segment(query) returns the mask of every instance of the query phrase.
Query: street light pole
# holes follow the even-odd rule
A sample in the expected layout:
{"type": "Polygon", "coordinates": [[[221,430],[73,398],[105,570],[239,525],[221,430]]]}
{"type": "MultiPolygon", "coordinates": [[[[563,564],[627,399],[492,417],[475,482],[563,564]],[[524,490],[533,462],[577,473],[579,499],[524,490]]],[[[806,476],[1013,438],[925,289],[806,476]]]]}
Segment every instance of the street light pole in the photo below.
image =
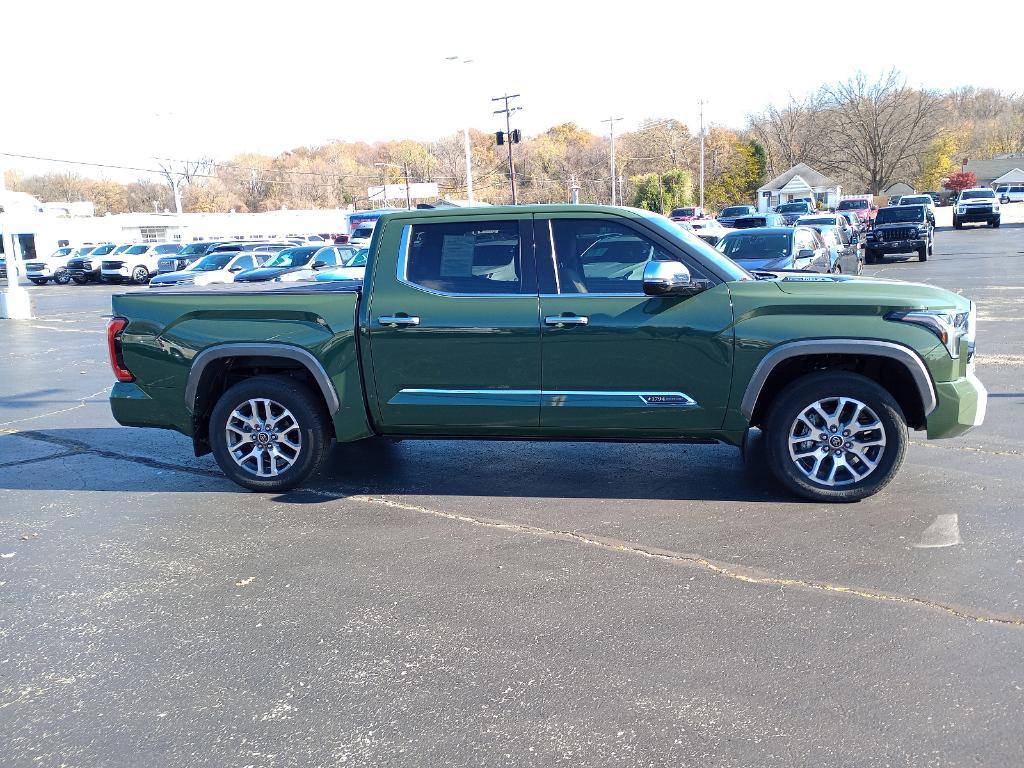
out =
{"type": "Polygon", "coordinates": [[[704,193],[705,189],[705,136],[703,114],[704,100],[699,100],[700,114],[700,155],[699,178],[699,206],[703,210],[705,197],[704,193]]]}
{"type": "Polygon", "coordinates": [[[616,121],[621,121],[623,117],[614,117],[610,116],[607,120],[600,121],[609,123],[610,129],[610,164],[611,186],[611,205],[616,205],[616,162],[614,125],[616,121]]]}
{"type": "MultiPolygon", "coordinates": [[[[468,203],[472,205],[474,201],[471,143],[469,129],[468,114],[463,128],[464,150],[466,173],[466,193],[468,203]]],[[[448,56],[445,61],[457,62],[464,64],[469,64],[473,63],[474,59],[465,59],[458,56],[448,56]]]]}

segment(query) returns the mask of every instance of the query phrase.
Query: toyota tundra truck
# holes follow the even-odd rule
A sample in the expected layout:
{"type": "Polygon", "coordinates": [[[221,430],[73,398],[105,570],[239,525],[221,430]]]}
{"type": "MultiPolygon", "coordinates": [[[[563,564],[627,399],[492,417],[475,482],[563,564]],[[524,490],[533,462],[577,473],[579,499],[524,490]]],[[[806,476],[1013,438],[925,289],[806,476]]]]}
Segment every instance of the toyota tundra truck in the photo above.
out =
{"type": "Polygon", "coordinates": [[[109,397],[115,419],[123,425],[172,429],[191,437],[197,456],[211,451],[226,476],[248,489],[273,493],[300,485],[321,468],[331,444],[372,438],[722,442],[742,449],[752,428],[761,430],[765,459],[783,486],[815,501],[855,501],[877,492],[894,478],[908,447],[908,427],[934,438],[957,437],[983,421],[987,392],[974,374],[976,311],[968,298],[927,285],[846,276],[747,271],[661,215],[621,207],[540,205],[457,210],[415,210],[387,214],[375,226],[363,281],[233,284],[204,288],[168,288],[115,296],[106,340],[116,382],[109,397]]]}

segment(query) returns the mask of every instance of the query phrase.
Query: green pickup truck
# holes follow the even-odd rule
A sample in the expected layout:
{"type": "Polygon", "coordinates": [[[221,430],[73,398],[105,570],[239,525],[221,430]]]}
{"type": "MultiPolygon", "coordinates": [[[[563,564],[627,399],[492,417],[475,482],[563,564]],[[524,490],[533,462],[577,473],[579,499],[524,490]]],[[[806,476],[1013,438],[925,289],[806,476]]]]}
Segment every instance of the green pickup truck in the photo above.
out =
{"type": "Polygon", "coordinates": [[[875,493],[892,479],[904,459],[910,426],[934,438],[959,436],[983,420],[987,395],[973,371],[975,308],[969,300],[939,288],[896,281],[803,273],[749,273],[663,216],[626,208],[556,205],[397,212],[381,218],[373,234],[364,282],[235,284],[198,289],[157,289],[115,296],[107,340],[116,382],[110,400],[114,416],[122,425],[169,428],[192,437],[197,456],[211,451],[227,476],[249,490],[280,491],[299,485],[319,469],[333,440],[355,441],[371,437],[723,442],[742,448],[752,426],[764,431],[765,456],[778,480],[796,494],[817,500],[854,501],[875,493]]]}

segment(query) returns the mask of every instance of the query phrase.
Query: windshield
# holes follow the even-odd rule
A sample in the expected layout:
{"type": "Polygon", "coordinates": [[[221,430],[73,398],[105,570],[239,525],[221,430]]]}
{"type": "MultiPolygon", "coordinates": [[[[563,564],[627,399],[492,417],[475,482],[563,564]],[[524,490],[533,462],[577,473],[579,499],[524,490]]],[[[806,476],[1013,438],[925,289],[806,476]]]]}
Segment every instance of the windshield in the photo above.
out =
{"type": "Polygon", "coordinates": [[[677,208],[672,210],[671,216],[691,216],[695,215],[695,208],[690,207],[688,208],[677,208]]]}
{"type": "Polygon", "coordinates": [[[75,249],[68,247],[62,247],[53,252],[48,258],[57,258],[67,256],[72,253],[75,249]]]}
{"type": "Polygon", "coordinates": [[[720,252],[693,234],[681,228],[665,216],[637,209],[637,213],[643,216],[645,220],[655,226],[660,232],[671,240],[683,243],[686,250],[697,253],[706,262],[714,267],[730,281],[754,279],[749,273],[728,259],[724,258],[720,252]]]}
{"type": "Polygon", "coordinates": [[[351,238],[368,238],[372,237],[373,232],[373,228],[362,228],[362,227],[355,230],[352,234],[351,238]]]}
{"type": "Polygon", "coordinates": [[[752,211],[751,206],[729,206],[724,209],[721,214],[723,216],[735,216],[744,215],[752,211]]]}
{"type": "Polygon", "coordinates": [[[92,250],[91,255],[96,256],[102,256],[110,254],[114,250],[115,246],[111,244],[106,244],[97,246],[92,250]]]}
{"type": "Polygon", "coordinates": [[[780,213],[806,212],[809,208],[808,204],[804,202],[799,202],[797,203],[788,203],[778,206],[776,210],[780,213]]]}
{"type": "Polygon", "coordinates": [[[146,253],[149,249],[149,246],[145,245],[136,245],[132,246],[127,247],[129,248],[124,252],[127,255],[138,255],[146,253]]]}
{"type": "Polygon", "coordinates": [[[928,196],[907,196],[900,199],[900,205],[930,205],[934,201],[928,196]]]}
{"type": "Polygon", "coordinates": [[[900,223],[915,223],[923,221],[925,217],[924,208],[918,204],[911,206],[880,209],[876,215],[875,224],[900,223]]]}
{"type": "Polygon", "coordinates": [[[841,200],[836,210],[860,210],[868,208],[868,202],[865,200],[841,200]]]}
{"type": "Polygon", "coordinates": [[[206,252],[210,245],[209,243],[201,242],[187,244],[182,247],[178,254],[184,256],[202,254],[206,252]]]}
{"type": "Polygon", "coordinates": [[[128,249],[132,247],[130,244],[125,244],[116,247],[114,251],[112,251],[111,255],[117,255],[125,253],[128,249]]]}
{"type": "Polygon", "coordinates": [[[815,217],[801,218],[799,222],[802,225],[827,225],[836,226],[836,218],[829,216],[831,217],[815,217]]]}
{"type": "Polygon", "coordinates": [[[994,198],[995,194],[992,190],[969,190],[961,193],[960,198],[961,200],[968,199],[981,199],[994,198]]]}
{"type": "Polygon", "coordinates": [[[352,257],[344,262],[344,266],[349,267],[364,267],[366,266],[369,249],[365,248],[356,251],[352,257]]]}
{"type": "Polygon", "coordinates": [[[227,253],[205,256],[192,264],[188,269],[195,271],[215,271],[225,268],[230,261],[235,257],[235,253],[227,252],[227,253]]]}
{"type": "Polygon", "coordinates": [[[790,254],[791,244],[791,235],[784,232],[745,232],[729,234],[718,245],[719,250],[731,259],[738,261],[752,260],[761,261],[785,257],[790,254]]]}
{"type": "Polygon", "coordinates": [[[308,263],[319,249],[318,247],[298,247],[294,248],[286,248],[270,258],[263,266],[269,268],[290,268],[302,266],[308,263]]]}

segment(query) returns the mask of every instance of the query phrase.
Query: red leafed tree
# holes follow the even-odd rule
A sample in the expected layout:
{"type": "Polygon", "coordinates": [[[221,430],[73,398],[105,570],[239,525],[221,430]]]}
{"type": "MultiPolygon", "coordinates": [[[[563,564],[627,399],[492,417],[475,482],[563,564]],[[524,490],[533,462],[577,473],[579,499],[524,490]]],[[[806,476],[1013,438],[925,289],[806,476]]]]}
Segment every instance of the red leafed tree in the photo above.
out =
{"type": "Polygon", "coordinates": [[[957,192],[977,186],[977,178],[975,172],[969,172],[961,171],[951,175],[943,185],[946,189],[957,192]]]}

